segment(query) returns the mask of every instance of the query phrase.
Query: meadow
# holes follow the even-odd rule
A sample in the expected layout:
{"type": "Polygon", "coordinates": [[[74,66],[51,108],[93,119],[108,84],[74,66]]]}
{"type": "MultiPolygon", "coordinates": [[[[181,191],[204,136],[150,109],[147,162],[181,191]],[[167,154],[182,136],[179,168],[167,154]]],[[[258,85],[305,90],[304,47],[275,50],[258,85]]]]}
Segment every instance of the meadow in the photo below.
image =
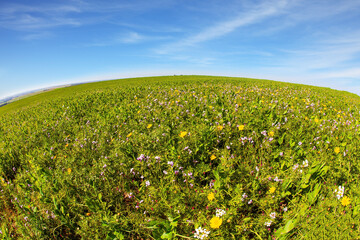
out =
{"type": "Polygon", "coordinates": [[[0,239],[219,239],[358,239],[360,235],[360,193],[359,189],[360,153],[360,96],[330,89],[264,80],[207,76],[170,76],[116,80],[84,84],[50,91],[19,100],[0,108],[0,239]]]}

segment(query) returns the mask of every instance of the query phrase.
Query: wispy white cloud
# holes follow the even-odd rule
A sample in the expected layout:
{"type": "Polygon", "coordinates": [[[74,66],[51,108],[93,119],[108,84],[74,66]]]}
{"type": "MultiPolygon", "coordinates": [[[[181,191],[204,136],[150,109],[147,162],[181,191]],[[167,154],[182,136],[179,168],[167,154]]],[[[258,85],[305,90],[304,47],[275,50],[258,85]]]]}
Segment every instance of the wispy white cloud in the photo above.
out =
{"type": "Polygon", "coordinates": [[[260,5],[256,5],[250,10],[239,14],[231,20],[223,21],[217,23],[211,26],[201,30],[197,33],[173,43],[171,43],[160,48],[155,50],[158,54],[164,54],[181,49],[181,48],[195,45],[195,44],[207,41],[223,36],[232,32],[236,30],[241,27],[247,26],[258,22],[267,18],[274,15],[281,14],[282,12],[288,4],[288,0],[279,0],[277,1],[265,2],[260,5]]]}
{"type": "Polygon", "coordinates": [[[125,44],[138,44],[146,42],[157,41],[167,40],[172,37],[166,36],[150,35],[146,35],[138,33],[139,32],[129,31],[131,32],[126,32],[118,34],[114,36],[109,36],[107,39],[85,44],[84,46],[89,47],[103,47],[116,45],[125,44]]]}
{"type": "Polygon", "coordinates": [[[121,37],[118,39],[116,40],[122,43],[137,43],[145,39],[145,37],[135,32],[130,32],[125,36],[121,37]]]}
{"type": "Polygon", "coordinates": [[[53,34],[49,32],[45,31],[43,32],[31,33],[26,35],[20,38],[23,40],[29,41],[34,40],[45,39],[53,36],[53,34]]]}

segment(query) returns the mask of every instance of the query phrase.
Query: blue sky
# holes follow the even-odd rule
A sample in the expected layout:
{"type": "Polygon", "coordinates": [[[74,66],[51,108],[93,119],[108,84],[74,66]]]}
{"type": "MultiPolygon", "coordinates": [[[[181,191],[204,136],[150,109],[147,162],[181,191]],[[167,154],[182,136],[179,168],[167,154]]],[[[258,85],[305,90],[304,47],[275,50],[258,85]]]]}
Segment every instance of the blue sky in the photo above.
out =
{"type": "Polygon", "coordinates": [[[51,0],[47,1],[31,0],[0,0],[0,98],[24,91],[68,83],[129,77],[182,74],[203,74],[260,78],[322,86],[349,91],[360,95],[360,0],[226,0],[145,0],[113,1],[51,0]]]}

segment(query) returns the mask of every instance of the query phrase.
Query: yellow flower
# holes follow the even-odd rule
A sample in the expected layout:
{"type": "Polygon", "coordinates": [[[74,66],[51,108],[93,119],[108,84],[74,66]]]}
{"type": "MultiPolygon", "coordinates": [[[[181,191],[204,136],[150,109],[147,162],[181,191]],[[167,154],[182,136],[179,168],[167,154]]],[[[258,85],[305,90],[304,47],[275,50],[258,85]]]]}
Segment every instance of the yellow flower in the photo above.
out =
{"type": "Polygon", "coordinates": [[[217,125],[217,130],[221,131],[223,128],[223,126],[219,125],[218,127],[217,125]]]}
{"type": "Polygon", "coordinates": [[[213,154],[210,158],[210,160],[212,160],[216,159],[216,156],[214,155],[213,154]]]}
{"type": "Polygon", "coordinates": [[[214,229],[218,228],[220,227],[222,223],[222,219],[218,217],[214,216],[216,217],[213,217],[210,221],[210,227],[214,229]]]}
{"type": "Polygon", "coordinates": [[[212,201],[215,197],[213,192],[212,192],[210,193],[209,193],[207,197],[209,201],[212,201]]]}
{"type": "Polygon", "coordinates": [[[319,122],[319,119],[317,118],[316,117],[314,121],[316,122],[314,123],[317,123],[319,122]]]}
{"type": "Polygon", "coordinates": [[[152,127],[152,124],[148,124],[147,129],[148,127],[148,129],[152,127]]]}
{"type": "Polygon", "coordinates": [[[335,147],[334,150],[334,151],[337,155],[340,151],[340,148],[339,147],[335,147]]]}
{"type": "Polygon", "coordinates": [[[187,132],[184,131],[180,131],[182,132],[178,135],[182,138],[184,138],[186,136],[187,132]]]}
{"type": "Polygon", "coordinates": [[[273,137],[274,136],[274,132],[272,131],[270,131],[269,134],[270,137],[273,137]]]}
{"type": "Polygon", "coordinates": [[[345,196],[344,196],[341,201],[341,204],[344,206],[346,206],[350,204],[351,203],[351,199],[349,197],[345,196]]]}
{"type": "Polygon", "coordinates": [[[132,133],[131,133],[127,135],[127,139],[128,138],[133,135],[132,134],[132,133]]]}
{"type": "Polygon", "coordinates": [[[72,171],[71,168],[68,168],[67,171],[69,175],[72,171]]]}
{"type": "Polygon", "coordinates": [[[241,125],[237,128],[241,131],[244,130],[244,125],[241,125]]]}
{"type": "Polygon", "coordinates": [[[276,188],[274,186],[269,189],[269,193],[271,194],[275,192],[276,188]]]}

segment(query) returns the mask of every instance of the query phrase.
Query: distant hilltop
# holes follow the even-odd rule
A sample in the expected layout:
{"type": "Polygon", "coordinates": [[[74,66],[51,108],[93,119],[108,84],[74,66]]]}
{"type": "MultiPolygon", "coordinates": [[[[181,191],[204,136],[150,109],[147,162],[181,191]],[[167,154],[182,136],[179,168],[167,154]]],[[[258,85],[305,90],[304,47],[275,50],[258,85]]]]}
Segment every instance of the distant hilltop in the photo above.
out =
{"type": "Polygon", "coordinates": [[[52,87],[45,88],[28,91],[13,95],[12,96],[1,99],[0,100],[0,107],[4,106],[10,103],[21,99],[29,96],[38,94],[40,93],[50,91],[59,88],[67,87],[77,85],[82,84],[84,83],[76,83],[72,84],[69,84],[52,87]]]}

